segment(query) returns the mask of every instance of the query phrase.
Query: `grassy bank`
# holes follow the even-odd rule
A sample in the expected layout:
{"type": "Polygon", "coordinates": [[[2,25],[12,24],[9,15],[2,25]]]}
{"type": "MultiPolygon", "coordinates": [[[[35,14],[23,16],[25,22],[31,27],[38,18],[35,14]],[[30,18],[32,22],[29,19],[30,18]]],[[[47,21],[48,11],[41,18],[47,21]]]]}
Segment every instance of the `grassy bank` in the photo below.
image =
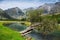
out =
{"type": "Polygon", "coordinates": [[[9,29],[9,28],[4,27],[1,22],[0,25],[0,40],[24,40],[26,39],[22,37],[19,33],[9,29]]]}

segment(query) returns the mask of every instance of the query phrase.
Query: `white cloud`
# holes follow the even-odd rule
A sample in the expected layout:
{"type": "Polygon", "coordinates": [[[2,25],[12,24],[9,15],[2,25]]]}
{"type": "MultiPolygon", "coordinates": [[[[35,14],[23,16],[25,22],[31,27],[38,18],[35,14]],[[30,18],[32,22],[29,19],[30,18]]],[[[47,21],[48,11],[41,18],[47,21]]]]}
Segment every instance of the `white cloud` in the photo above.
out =
{"type": "MultiPolygon", "coordinates": [[[[4,1],[0,3],[0,8],[5,9],[3,10],[14,7],[20,7],[18,8],[23,9],[31,7],[37,7],[41,5],[45,3],[45,1],[43,1],[43,3],[42,2],[41,4],[42,0],[38,1],[40,0],[12,0],[14,1],[10,0],[2,0],[4,1]]],[[[56,0],[56,1],[57,1],[58,0],[56,0]]]]}
{"type": "Polygon", "coordinates": [[[33,2],[2,2],[4,3],[0,3],[0,8],[5,9],[6,9],[14,7],[19,7],[21,9],[32,7],[37,7],[41,5],[42,4],[44,3],[39,3],[35,2],[31,3],[33,2]]]}

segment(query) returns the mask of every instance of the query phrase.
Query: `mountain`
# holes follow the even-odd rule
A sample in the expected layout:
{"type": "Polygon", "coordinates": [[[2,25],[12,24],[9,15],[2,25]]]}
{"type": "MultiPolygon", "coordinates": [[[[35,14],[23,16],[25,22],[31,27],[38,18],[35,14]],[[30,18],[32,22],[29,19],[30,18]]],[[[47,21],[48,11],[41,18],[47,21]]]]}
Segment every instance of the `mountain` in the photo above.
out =
{"type": "Polygon", "coordinates": [[[30,13],[27,12],[34,10],[34,8],[32,7],[24,9],[23,10],[24,14],[25,13],[24,17],[27,18],[29,17],[26,16],[30,13]]]}
{"type": "Polygon", "coordinates": [[[31,10],[34,10],[34,8],[32,7],[28,8],[27,8],[22,11],[25,13],[31,10]]]}
{"type": "Polygon", "coordinates": [[[54,7],[52,8],[50,12],[53,13],[60,13],[60,2],[56,2],[54,7]]]}
{"type": "Polygon", "coordinates": [[[4,10],[0,9],[0,20],[3,12],[3,11],[4,10]]]}
{"type": "Polygon", "coordinates": [[[57,3],[47,3],[49,4],[45,3],[45,4],[38,7],[37,9],[43,9],[44,11],[44,13],[48,13],[51,14],[56,13],[60,13],[60,2],[55,2],[57,3]]]}
{"type": "Polygon", "coordinates": [[[8,19],[5,17],[5,13],[4,10],[0,9],[0,20],[4,19],[8,19]]]}
{"type": "Polygon", "coordinates": [[[46,12],[43,13],[49,13],[51,10],[55,5],[56,4],[50,3],[47,4],[46,2],[45,4],[38,7],[37,9],[42,9],[46,12]]]}
{"type": "Polygon", "coordinates": [[[8,15],[10,19],[19,19],[23,18],[24,14],[21,9],[20,9],[17,7],[13,8],[12,8],[5,10],[5,12],[7,15],[7,17],[8,15]]]}

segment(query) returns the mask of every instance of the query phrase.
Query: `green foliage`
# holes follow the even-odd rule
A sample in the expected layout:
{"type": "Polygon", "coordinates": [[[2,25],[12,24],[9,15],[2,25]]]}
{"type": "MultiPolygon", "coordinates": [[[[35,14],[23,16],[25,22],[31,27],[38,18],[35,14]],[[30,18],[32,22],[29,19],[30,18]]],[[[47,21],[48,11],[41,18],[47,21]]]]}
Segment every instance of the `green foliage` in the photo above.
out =
{"type": "Polygon", "coordinates": [[[28,19],[27,20],[33,23],[34,22],[40,22],[41,20],[41,16],[40,16],[43,12],[43,10],[30,10],[28,13],[28,19]]]}
{"type": "Polygon", "coordinates": [[[56,19],[52,17],[51,19],[49,16],[44,16],[43,18],[42,16],[42,21],[39,23],[42,23],[38,26],[37,27],[38,32],[45,34],[50,34],[50,33],[55,31],[57,28],[57,23],[56,19]]]}
{"type": "Polygon", "coordinates": [[[58,15],[54,15],[54,18],[56,18],[59,24],[60,22],[60,14],[55,13],[58,15]]]}
{"type": "Polygon", "coordinates": [[[48,18],[53,18],[51,19],[55,18],[59,24],[60,22],[60,13],[56,13],[52,14],[50,15],[52,16],[48,15],[48,18]]]}
{"type": "Polygon", "coordinates": [[[45,10],[40,9],[42,10],[34,10],[29,12],[29,17],[28,15],[29,19],[29,20],[32,24],[35,23],[39,22],[41,24],[38,26],[36,26],[35,30],[40,33],[47,34],[52,33],[50,32],[55,32],[53,31],[57,29],[57,21],[55,17],[56,16],[50,15],[52,16],[48,15],[43,16],[45,15],[43,15],[44,11],[45,10]]]}

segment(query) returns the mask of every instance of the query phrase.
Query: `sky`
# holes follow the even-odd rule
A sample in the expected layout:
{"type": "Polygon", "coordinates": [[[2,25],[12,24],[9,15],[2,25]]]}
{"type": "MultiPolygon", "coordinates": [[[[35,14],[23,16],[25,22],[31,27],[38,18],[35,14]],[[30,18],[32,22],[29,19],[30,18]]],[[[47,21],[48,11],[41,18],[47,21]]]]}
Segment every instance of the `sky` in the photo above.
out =
{"type": "Polygon", "coordinates": [[[0,0],[0,8],[4,10],[9,8],[18,7],[21,9],[25,9],[30,7],[34,7],[34,8],[44,4],[45,3],[54,3],[58,1],[59,0],[0,0]]]}

